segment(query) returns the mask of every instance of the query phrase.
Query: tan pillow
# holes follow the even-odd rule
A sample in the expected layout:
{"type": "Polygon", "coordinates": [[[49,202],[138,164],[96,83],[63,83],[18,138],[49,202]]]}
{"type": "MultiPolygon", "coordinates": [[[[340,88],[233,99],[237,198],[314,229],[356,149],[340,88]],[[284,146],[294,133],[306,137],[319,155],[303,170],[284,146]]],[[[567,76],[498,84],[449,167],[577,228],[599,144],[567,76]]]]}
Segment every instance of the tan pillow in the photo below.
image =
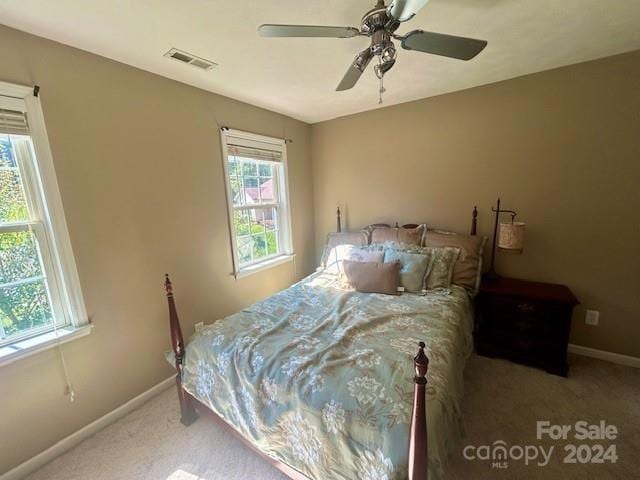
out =
{"type": "Polygon", "coordinates": [[[369,241],[369,236],[368,232],[364,230],[353,232],[334,232],[328,234],[321,261],[321,266],[326,267],[330,252],[335,247],[339,245],[352,245],[361,246],[368,245],[369,241]]]}
{"type": "Polygon", "coordinates": [[[477,236],[443,233],[438,233],[431,230],[427,232],[425,239],[425,245],[432,247],[446,247],[444,246],[456,247],[460,249],[460,254],[454,266],[453,274],[451,283],[461,286],[475,293],[478,287],[478,281],[481,274],[481,268],[482,252],[487,239],[483,236],[477,236]]]}
{"type": "Polygon", "coordinates": [[[422,224],[415,228],[409,229],[398,227],[374,227],[371,233],[371,243],[374,244],[389,242],[403,243],[409,245],[416,245],[421,246],[426,229],[426,225],[422,224]]]}
{"type": "Polygon", "coordinates": [[[379,293],[391,295],[399,295],[398,288],[400,284],[400,272],[401,266],[399,262],[380,263],[372,262],[357,262],[346,260],[343,263],[344,269],[349,285],[359,292],[368,293],[379,293]]]}

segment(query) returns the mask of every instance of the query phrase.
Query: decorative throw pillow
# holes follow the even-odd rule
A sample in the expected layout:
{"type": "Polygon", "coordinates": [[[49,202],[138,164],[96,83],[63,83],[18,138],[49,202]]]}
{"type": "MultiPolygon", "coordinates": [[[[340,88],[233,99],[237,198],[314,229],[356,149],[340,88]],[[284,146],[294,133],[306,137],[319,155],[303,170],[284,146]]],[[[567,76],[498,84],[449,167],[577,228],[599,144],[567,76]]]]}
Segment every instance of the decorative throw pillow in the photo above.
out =
{"type": "Polygon", "coordinates": [[[332,249],[337,246],[342,245],[351,245],[364,246],[369,244],[369,235],[367,231],[361,230],[362,231],[350,232],[334,232],[328,234],[321,260],[321,265],[326,268],[327,264],[327,260],[332,249]]]}
{"type": "Polygon", "coordinates": [[[359,292],[368,293],[379,293],[391,295],[398,295],[399,293],[397,289],[400,284],[400,269],[401,267],[399,262],[380,263],[374,262],[356,262],[344,260],[344,269],[349,285],[359,292]]]}
{"type": "Polygon", "coordinates": [[[407,292],[417,293],[421,292],[425,287],[425,280],[429,272],[431,265],[431,252],[419,253],[412,253],[394,248],[386,248],[384,255],[384,262],[400,262],[401,266],[400,275],[400,284],[407,292]]]}
{"type": "Polygon", "coordinates": [[[426,231],[426,225],[424,224],[415,228],[409,229],[398,227],[374,227],[371,233],[371,243],[377,243],[394,242],[412,245],[421,246],[423,243],[423,238],[426,231]]]}
{"type": "Polygon", "coordinates": [[[383,249],[374,249],[353,247],[347,254],[345,260],[361,262],[374,262],[378,263],[382,262],[385,254],[383,249]]]}
{"type": "Polygon", "coordinates": [[[343,267],[343,261],[347,260],[359,262],[382,262],[384,257],[384,252],[381,247],[373,248],[366,246],[359,247],[357,246],[344,244],[332,248],[327,257],[326,262],[325,271],[336,274],[341,274],[344,272],[343,267]]]}
{"type": "Polygon", "coordinates": [[[432,266],[426,280],[426,289],[447,288],[451,285],[451,281],[455,264],[461,250],[456,247],[423,247],[431,251],[432,259],[432,266]]]}
{"type": "Polygon", "coordinates": [[[452,246],[460,249],[460,253],[454,267],[451,283],[461,286],[465,288],[474,295],[476,294],[478,289],[481,275],[482,257],[483,250],[488,237],[446,233],[429,230],[426,235],[425,240],[426,246],[437,247],[452,246]]]}

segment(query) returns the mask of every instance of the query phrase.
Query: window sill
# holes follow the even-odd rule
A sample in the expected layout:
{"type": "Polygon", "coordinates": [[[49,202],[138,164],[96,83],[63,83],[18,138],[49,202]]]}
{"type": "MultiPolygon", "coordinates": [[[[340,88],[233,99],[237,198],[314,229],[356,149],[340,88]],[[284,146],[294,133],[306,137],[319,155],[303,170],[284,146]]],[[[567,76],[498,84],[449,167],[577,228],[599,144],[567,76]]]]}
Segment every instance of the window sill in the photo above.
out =
{"type": "Polygon", "coordinates": [[[0,367],[14,362],[18,360],[34,354],[85,336],[89,334],[93,327],[92,323],[76,327],[69,326],[58,329],[57,334],[53,331],[32,337],[6,346],[0,347],[0,367]]]}
{"type": "Polygon", "coordinates": [[[295,254],[284,254],[277,257],[242,268],[239,272],[235,273],[235,277],[236,279],[245,277],[253,274],[294,260],[295,254]]]}

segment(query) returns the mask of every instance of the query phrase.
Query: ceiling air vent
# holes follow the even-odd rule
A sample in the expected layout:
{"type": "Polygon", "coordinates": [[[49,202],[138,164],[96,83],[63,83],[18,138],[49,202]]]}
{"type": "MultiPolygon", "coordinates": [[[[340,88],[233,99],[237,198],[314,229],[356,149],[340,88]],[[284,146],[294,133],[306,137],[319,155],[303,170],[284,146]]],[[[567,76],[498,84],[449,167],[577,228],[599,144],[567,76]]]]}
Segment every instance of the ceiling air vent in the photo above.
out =
{"type": "Polygon", "coordinates": [[[165,57],[171,58],[176,60],[193,66],[205,70],[210,70],[217,65],[216,63],[206,59],[202,58],[181,50],[173,48],[164,54],[165,57]]]}

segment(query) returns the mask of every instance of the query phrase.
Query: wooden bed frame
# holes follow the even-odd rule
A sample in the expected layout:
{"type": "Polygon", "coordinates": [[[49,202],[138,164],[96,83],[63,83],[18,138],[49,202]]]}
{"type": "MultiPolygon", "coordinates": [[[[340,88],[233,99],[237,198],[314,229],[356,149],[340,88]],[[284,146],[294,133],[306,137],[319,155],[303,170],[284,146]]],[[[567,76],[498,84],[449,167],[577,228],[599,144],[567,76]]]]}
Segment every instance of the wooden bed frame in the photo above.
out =
{"type": "MultiPolygon", "coordinates": [[[[284,463],[274,459],[265,454],[240,434],[223,419],[185,390],[182,385],[183,367],[185,352],[185,345],[175,304],[171,281],[168,274],[165,274],[165,289],[168,302],[170,326],[171,342],[175,357],[176,383],[181,414],[181,422],[187,427],[199,418],[199,414],[211,418],[218,424],[238,438],[252,450],[293,480],[310,480],[306,476],[284,463]]],[[[417,355],[414,359],[414,366],[416,374],[414,378],[414,396],[409,441],[408,477],[411,480],[427,480],[428,459],[427,450],[426,387],[429,361],[424,351],[425,346],[424,342],[419,342],[417,355]]],[[[476,235],[477,227],[477,207],[473,208],[470,235],[476,235]]],[[[341,213],[338,207],[337,212],[337,231],[341,233],[341,213]]],[[[401,228],[415,228],[418,224],[406,224],[401,228]]],[[[390,226],[386,224],[376,224],[377,227],[390,226]]]]}

